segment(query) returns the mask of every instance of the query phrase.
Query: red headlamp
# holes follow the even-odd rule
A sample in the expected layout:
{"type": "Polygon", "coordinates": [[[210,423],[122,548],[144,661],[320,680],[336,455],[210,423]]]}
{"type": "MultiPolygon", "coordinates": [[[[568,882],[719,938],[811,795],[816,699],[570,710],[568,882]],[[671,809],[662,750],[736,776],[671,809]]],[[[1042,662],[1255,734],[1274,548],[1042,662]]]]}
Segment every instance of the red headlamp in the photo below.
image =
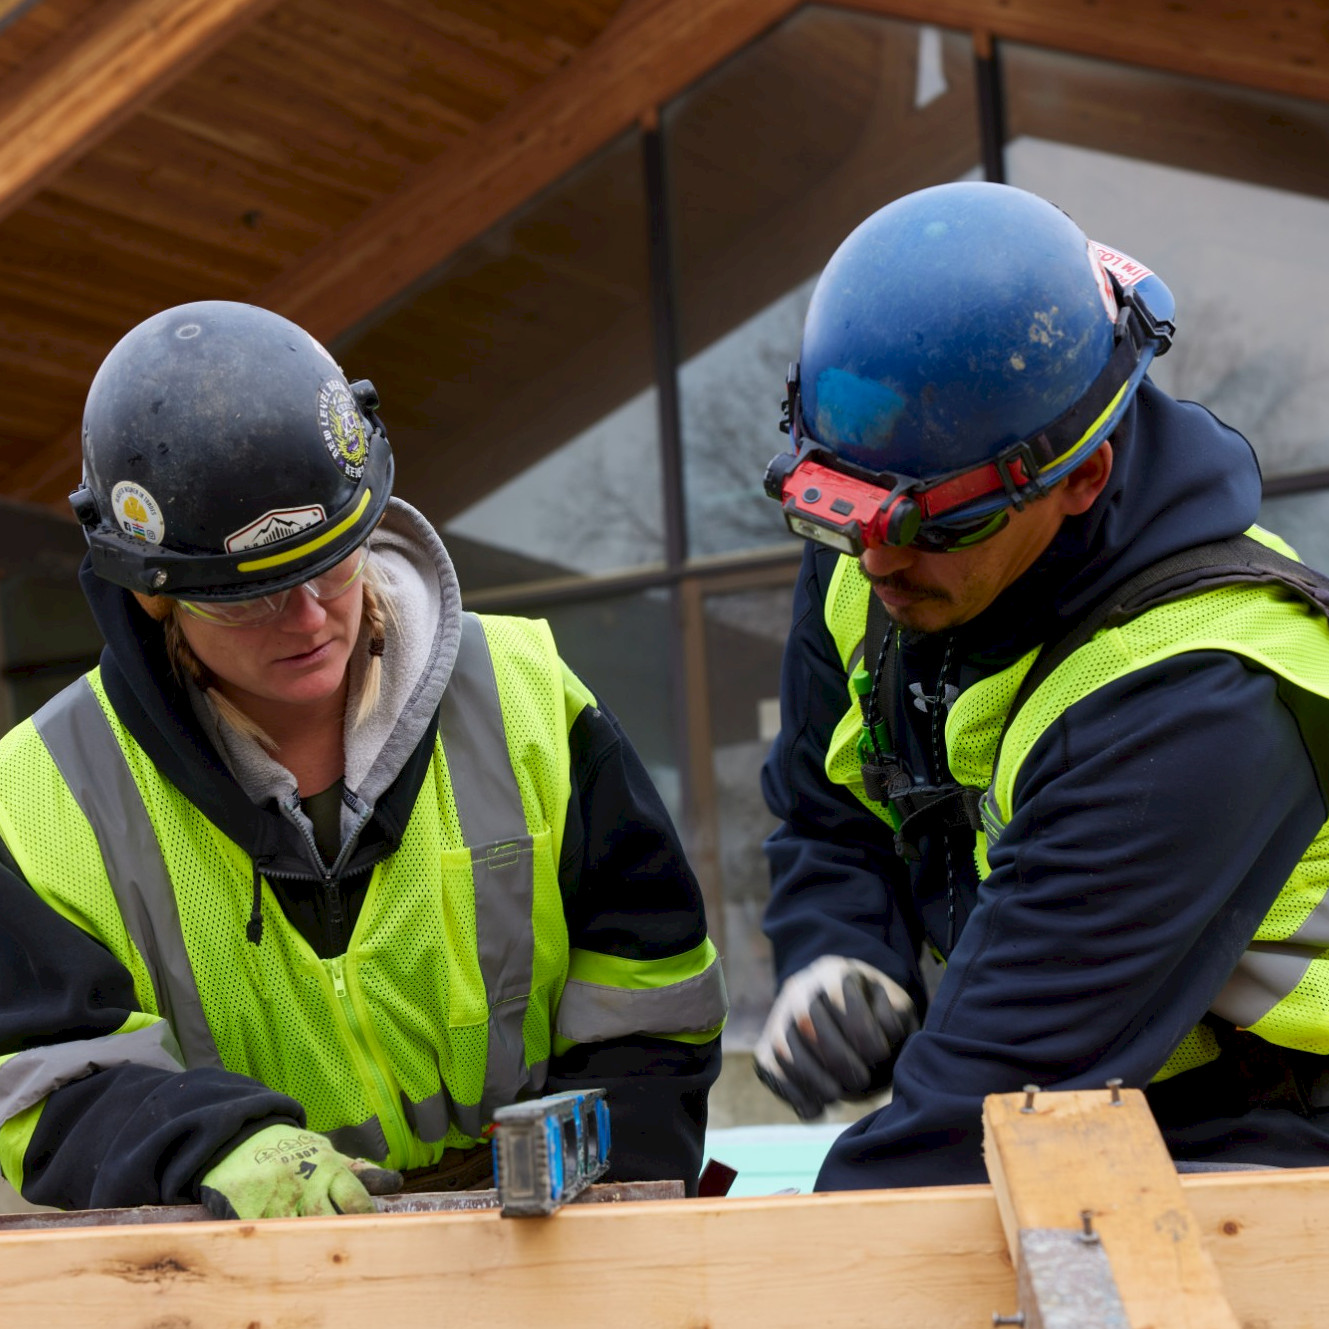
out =
{"type": "Polygon", "coordinates": [[[1009,508],[1022,509],[1026,501],[1046,491],[1029,444],[1020,442],[1002,452],[994,461],[927,482],[913,477],[858,472],[801,431],[797,369],[791,365],[784,429],[791,433],[796,451],[779,454],[767,467],[764,486],[768,495],[780,502],[791,532],[856,557],[876,545],[913,546],[933,552],[944,552],[975,544],[1000,530],[1006,523],[1009,508]]]}
{"type": "Polygon", "coordinates": [[[977,500],[1003,491],[1017,508],[1040,491],[1022,457],[1003,459],[939,481],[925,490],[911,477],[895,477],[891,489],[816,461],[819,450],[806,449],[798,454],[781,454],[767,467],[766,492],[781,502],[788,528],[794,533],[853,556],[878,545],[915,546],[939,553],[975,543],[1005,526],[1006,506],[966,521],[960,513],[977,500]],[[958,519],[947,522],[948,513],[958,519]]]}

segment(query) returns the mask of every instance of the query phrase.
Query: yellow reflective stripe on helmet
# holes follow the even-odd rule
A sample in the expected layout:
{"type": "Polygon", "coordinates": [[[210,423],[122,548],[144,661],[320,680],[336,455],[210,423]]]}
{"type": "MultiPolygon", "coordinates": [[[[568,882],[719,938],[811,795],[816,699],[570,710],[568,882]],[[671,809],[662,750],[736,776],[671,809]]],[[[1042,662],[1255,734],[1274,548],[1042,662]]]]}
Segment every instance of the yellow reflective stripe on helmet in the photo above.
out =
{"type": "Polygon", "coordinates": [[[1055,468],[1073,456],[1093,435],[1098,430],[1117,408],[1130,385],[1130,379],[1128,378],[1103,410],[1074,444],[1059,456],[1040,468],[1044,470],[1055,468]]]}
{"type": "Polygon", "coordinates": [[[262,558],[237,564],[237,571],[244,572],[259,571],[291,562],[327,545],[357,523],[372,500],[372,490],[366,489],[354,511],[342,521],[319,536],[295,548],[262,558]]]}

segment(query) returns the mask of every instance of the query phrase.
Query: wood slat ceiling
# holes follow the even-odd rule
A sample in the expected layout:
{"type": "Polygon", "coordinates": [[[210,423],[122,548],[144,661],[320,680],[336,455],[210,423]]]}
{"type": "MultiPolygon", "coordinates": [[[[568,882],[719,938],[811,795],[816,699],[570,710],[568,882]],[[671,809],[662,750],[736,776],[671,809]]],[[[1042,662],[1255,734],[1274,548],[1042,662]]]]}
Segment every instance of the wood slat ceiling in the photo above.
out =
{"type": "MultiPolygon", "coordinates": [[[[0,0],[0,364],[9,403],[0,423],[0,497],[62,506],[78,470],[77,427],[87,383],[111,343],[137,321],[168,304],[208,296],[251,300],[286,312],[329,342],[373,324],[379,306],[403,302],[425,277],[558,178],[799,8],[797,0],[0,0]]],[[[1324,0],[1282,0],[1278,6],[1232,6],[1228,0],[1114,0],[1109,19],[1099,0],[839,0],[847,8],[1207,77],[1329,101],[1329,47],[1324,0]]],[[[681,275],[720,294],[799,236],[795,217],[773,218],[744,241],[742,258],[681,275]]],[[[804,49],[801,58],[841,60],[840,95],[861,101],[862,84],[889,73],[866,49],[852,57],[804,49]]],[[[532,281],[566,279],[567,256],[536,244],[532,281]]],[[[638,340],[646,333],[634,292],[603,290],[587,297],[628,311],[638,340]]],[[[725,330],[714,300],[683,332],[695,344],[725,330]]],[[[1319,174],[1310,149],[1284,172],[1291,187],[1311,188],[1319,174]]],[[[1181,94],[1167,121],[1174,139],[1198,106],[1181,94]]],[[[1033,126],[1041,116],[1037,97],[1012,107],[1016,124],[1033,126]]],[[[1134,116],[1142,156],[1158,121],[1134,116]]],[[[771,94],[757,61],[751,96],[771,94]]],[[[1225,145],[1211,137],[1202,152],[1221,155],[1225,145]]],[[[1104,106],[1085,109],[1105,128],[1104,106]]],[[[403,398],[427,402],[428,387],[403,398]]]]}
{"type": "MultiPolygon", "coordinates": [[[[0,221],[0,368],[9,383],[10,408],[0,429],[0,492],[23,495],[22,472],[50,446],[74,433],[87,383],[106,350],[128,327],[163,306],[194,298],[252,299],[278,276],[562,67],[604,29],[622,0],[290,0],[250,6],[258,15],[186,75],[169,84],[0,221]]],[[[0,118],[25,104],[15,87],[24,84],[29,108],[57,60],[87,65],[86,49],[124,47],[136,10],[161,25],[142,3],[46,0],[15,10],[0,34],[0,118]]],[[[54,482],[54,501],[72,476],[66,457],[54,482]]],[[[171,0],[174,20],[184,0],[171,0]]]]}

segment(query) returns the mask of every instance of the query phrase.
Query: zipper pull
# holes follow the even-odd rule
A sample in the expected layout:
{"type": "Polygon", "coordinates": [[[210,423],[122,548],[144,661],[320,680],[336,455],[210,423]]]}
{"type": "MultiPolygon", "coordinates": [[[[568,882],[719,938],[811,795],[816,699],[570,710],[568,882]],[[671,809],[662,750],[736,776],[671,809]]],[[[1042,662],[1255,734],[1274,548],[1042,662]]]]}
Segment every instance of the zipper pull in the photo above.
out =
{"type": "Polygon", "coordinates": [[[347,991],[343,968],[342,959],[339,957],[328,962],[329,970],[337,997],[341,999],[346,997],[347,991]]]}

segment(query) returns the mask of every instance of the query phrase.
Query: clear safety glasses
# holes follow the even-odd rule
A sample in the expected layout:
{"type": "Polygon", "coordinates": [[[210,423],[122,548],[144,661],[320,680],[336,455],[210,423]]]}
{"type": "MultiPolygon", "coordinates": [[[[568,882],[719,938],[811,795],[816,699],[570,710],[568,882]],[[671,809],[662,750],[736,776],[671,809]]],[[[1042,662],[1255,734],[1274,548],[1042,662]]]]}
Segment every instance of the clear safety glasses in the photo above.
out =
{"type": "Polygon", "coordinates": [[[204,621],[222,626],[237,627],[255,626],[276,618],[284,609],[293,593],[302,589],[319,601],[332,601],[346,593],[362,578],[369,556],[367,544],[363,546],[324,573],[294,587],[256,598],[229,602],[178,600],[179,605],[191,615],[204,621]]]}

